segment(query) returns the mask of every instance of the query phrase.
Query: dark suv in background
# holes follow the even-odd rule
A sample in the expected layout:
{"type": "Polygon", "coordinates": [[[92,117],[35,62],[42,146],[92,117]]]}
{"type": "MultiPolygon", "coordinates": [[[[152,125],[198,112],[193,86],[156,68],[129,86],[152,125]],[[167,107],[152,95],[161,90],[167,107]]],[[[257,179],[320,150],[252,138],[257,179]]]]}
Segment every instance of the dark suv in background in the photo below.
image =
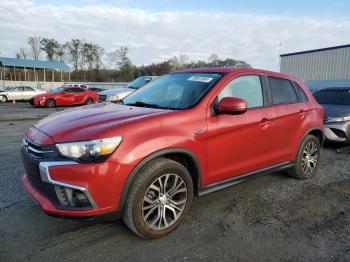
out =
{"type": "Polygon", "coordinates": [[[325,136],[327,140],[337,142],[345,142],[350,143],[350,87],[345,88],[332,88],[324,89],[315,93],[314,95],[317,101],[323,106],[325,114],[324,120],[325,128],[325,136]]]}

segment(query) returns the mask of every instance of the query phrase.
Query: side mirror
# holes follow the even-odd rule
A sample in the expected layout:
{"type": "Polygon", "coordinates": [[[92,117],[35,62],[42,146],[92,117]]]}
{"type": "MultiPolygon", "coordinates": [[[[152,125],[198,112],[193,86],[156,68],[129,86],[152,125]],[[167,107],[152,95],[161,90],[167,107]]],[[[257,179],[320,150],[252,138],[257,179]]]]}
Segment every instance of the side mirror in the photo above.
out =
{"type": "Polygon", "coordinates": [[[219,103],[216,110],[216,113],[221,114],[241,114],[245,113],[247,109],[247,105],[245,101],[239,98],[229,97],[224,97],[219,103]]]}

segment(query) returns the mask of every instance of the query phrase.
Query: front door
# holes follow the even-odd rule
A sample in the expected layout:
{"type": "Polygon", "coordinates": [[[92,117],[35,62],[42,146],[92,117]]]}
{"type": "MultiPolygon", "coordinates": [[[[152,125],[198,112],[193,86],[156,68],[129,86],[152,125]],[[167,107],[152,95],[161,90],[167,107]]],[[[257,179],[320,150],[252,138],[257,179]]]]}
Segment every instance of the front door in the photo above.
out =
{"type": "Polygon", "coordinates": [[[227,84],[217,96],[218,102],[224,97],[236,97],[246,100],[248,109],[245,113],[238,115],[233,115],[223,114],[210,116],[207,121],[208,128],[207,141],[207,183],[210,184],[261,169],[269,165],[269,161],[270,141],[270,123],[268,119],[268,113],[269,109],[264,107],[264,93],[260,76],[256,75],[247,75],[237,77],[227,84]]]}

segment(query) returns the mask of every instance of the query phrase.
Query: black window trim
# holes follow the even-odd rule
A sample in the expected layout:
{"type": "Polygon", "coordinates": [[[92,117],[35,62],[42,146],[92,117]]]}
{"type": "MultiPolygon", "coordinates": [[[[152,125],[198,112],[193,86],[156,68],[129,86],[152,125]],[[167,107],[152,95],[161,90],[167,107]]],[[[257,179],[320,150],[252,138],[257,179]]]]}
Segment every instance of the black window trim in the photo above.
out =
{"type": "Polygon", "coordinates": [[[292,84],[297,94],[298,99],[299,103],[305,103],[309,102],[309,99],[307,95],[301,86],[297,83],[293,81],[290,81],[292,84]],[[304,95],[306,99],[306,101],[303,101],[302,97],[300,97],[300,93],[296,90],[301,90],[299,91],[303,92],[304,95]]]}
{"type": "Polygon", "coordinates": [[[291,105],[301,103],[299,100],[299,96],[298,93],[295,88],[291,80],[287,78],[272,76],[269,75],[265,78],[267,78],[268,87],[269,91],[269,105],[270,107],[274,106],[287,105],[291,105]],[[293,89],[297,99],[297,101],[292,103],[283,103],[275,104],[273,103],[272,94],[270,78],[275,78],[284,80],[289,81],[293,89]]]}

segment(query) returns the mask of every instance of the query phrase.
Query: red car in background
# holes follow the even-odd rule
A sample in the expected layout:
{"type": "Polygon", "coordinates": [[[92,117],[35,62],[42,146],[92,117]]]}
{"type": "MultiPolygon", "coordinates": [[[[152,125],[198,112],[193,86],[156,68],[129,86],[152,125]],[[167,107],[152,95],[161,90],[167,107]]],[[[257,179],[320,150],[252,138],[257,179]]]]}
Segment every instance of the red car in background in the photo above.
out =
{"type": "Polygon", "coordinates": [[[80,87],[67,86],[58,87],[53,89],[48,93],[42,94],[37,95],[30,99],[30,104],[31,104],[37,107],[44,107],[53,108],[57,106],[64,106],[77,105],[92,104],[97,101],[97,94],[94,92],[84,88],[80,87]]]}

